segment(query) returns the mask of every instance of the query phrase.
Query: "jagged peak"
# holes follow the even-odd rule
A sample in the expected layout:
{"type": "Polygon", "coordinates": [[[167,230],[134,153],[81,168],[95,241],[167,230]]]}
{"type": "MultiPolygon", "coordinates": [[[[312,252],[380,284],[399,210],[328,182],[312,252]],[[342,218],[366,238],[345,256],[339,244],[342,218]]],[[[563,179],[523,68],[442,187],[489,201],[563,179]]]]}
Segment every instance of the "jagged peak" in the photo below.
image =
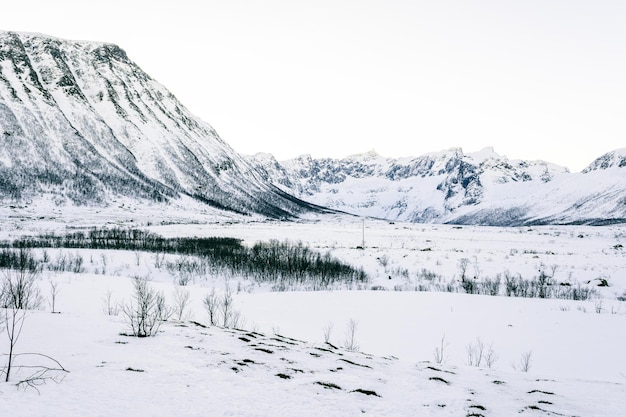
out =
{"type": "Polygon", "coordinates": [[[502,156],[495,151],[494,147],[489,146],[475,152],[469,153],[466,156],[475,162],[479,164],[491,159],[496,160],[507,160],[506,156],[502,156]]]}
{"type": "Polygon", "coordinates": [[[31,40],[49,41],[66,44],[76,44],[85,46],[89,46],[93,48],[105,47],[111,50],[118,50],[122,51],[124,50],[117,45],[112,43],[86,40],[75,40],[65,39],[45,34],[34,32],[10,31],[4,30],[0,30],[0,36],[14,36],[23,41],[33,41],[31,40]]]}
{"type": "Polygon", "coordinates": [[[609,169],[610,168],[622,168],[626,167],[626,148],[621,148],[606,153],[593,161],[593,162],[582,171],[584,173],[588,173],[592,171],[609,169]]]}

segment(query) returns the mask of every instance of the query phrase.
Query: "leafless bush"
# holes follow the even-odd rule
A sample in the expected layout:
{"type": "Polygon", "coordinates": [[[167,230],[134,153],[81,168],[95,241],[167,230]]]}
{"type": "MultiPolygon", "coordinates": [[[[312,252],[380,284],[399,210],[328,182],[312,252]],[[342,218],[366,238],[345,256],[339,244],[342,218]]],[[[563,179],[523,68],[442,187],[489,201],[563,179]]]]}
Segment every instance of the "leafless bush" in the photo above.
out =
{"type": "Polygon", "coordinates": [[[219,297],[216,292],[215,288],[213,287],[210,293],[205,296],[203,303],[205,307],[209,316],[209,323],[212,327],[217,324],[217,318],[219,301],[219,297]]]}
{"type": "Polygon", "coordinates": [[[120,308],[119,304],[112,299],[112,294],[111,290],[108,290],[105,294],[103,298],[103,309],[105,313],[106,314],[110,316],[116,316],[119,314],[120,308]]]}
{"type": "Polygon", "coordinates": [[[50,284],[50,304],[52,311],[52,313],[56,313],[56,300],[58,295],[60,291],[58,284],[59,283],[55,281],[51,281],[50,284]]]}
{"type": "Polygon", "coordinates": [[[344,343],[344,348],[350,351],[359,351],[359,346],[356,339],[356,334],[358,326],[358,322],[354,319],[350,319],[347,326],[344,343]]]}
{"type": "Polygon", "coordinates": [[[532,351],[528,351],[523,353],[522,353],[518,363],[514,368],[522,372],[527,372],[530,370],[532,363],[532,351]]]}
{"type": "Polygon", "coordinates": [[[463,280],[465,279],[468,266],[469,266],[469,259],[467,258],[460,258],[457,264],[459,269],[460,279],[463,280]]]}
{"type": "Polygon", "coordinates": [[[135,300],[121,306],[121,310],[127,320],[127,322],[130,327],[132,336],[143,337],[155,336],[163,322],[167,320],[172,314],[172,310],[167,306],[164,295],[151,288],[146,278],[135,277],[134,281],[135,293],[133,299],[135,300]]]}
{"type": "Polygon", "coordinates": [[[479,337],[474,344],[468,344],[466,348],[467,358],[467,365],[472,366],[480,367],[484,365],[490,368],[493,366],[497,359],[497,355],[491,343],[488,347],[479,337]]]}
{"type": "Polygon", "coordinates": [[[439,344],[433,351],[435,363],[440,364],[444,363],[446,359],[446,350],[449,345],[445,340],[445,334],[444,334],[441,339],[439,344]]]}
{"type": "Polygon", "coordinates": [[[475,344],[470,343],[466,346],[467,358],[467,365],[472,366],[480,367],[484,356],[484,352],[485,346],[483,341],[478,337],[475,344]]]}
{"type": "Polygon", "coordinates": [[[389,256],[387,255],[383,255],[377,258],[377,259],[380,265],[386,270],[387,267],[389,263],[389,256]]]}
{"type": "Polygon", "coordinates": [[[39,268],[21,268],[16,270],[12,269],[3,270],[3,276],[2,285],[0,289],[0,307],[5,308],[21,310],[28,310],[39,309],[43,301],[37,282],[40,272],[39,268]]]}
{"type": "Polygon", "coordinates": [[[603,304],[602,300],[599,300],[595,302],[595,311],[596,313],[601,314],[603,310],[603,304]]]}
{"type": "Polygon", "coordinates": [[[174,294],[174,314],[178,321],[186,320],[190,313],[187,310],[189,304],[190,298],[190,291],[181,287],[175,287],[174,294]]]}
{"type": "Polygon", "coordinates": [[[331,322],[329,322],[324,328],[323,330],[324,334],[324,339],[325,343],[330,343],[332,331],[334,326],[335,325],[331,322]]]}
{"type": "Polygon", "coordinates": [[[226,284],[224,293],[220,300],[220,304],[219,309],[221,313],[222,319],[222,326],[225,328],[230,327],[233,314],[233,298],[232,291],[229,285],[226,284]]]}
{"type": "Polygon", "coordinates": [[[498,355],[496,354],[492,344],[490,344],[487,351],[484,355],[485,364],[488,368],[492,368],[498,358],[498,355]]]}

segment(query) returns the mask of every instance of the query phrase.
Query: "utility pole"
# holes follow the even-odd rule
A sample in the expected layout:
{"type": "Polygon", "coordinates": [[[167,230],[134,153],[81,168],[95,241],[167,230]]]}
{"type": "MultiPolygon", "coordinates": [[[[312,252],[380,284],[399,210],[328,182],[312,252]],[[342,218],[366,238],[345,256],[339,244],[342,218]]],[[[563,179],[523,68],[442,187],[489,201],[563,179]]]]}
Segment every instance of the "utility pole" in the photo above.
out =
{"type": "Polygon", "coordinates": [[[363,218],[362,221],[362,248],[365,249],[365,231],[364,224],[365,220],[363,218]]]}

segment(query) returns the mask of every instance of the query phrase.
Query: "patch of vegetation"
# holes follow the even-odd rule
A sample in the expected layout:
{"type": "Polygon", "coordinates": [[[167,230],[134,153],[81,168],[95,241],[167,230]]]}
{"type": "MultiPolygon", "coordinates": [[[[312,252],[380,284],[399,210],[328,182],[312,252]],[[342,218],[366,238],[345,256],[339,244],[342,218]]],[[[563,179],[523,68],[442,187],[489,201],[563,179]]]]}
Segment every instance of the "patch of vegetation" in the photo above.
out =
{"type": "Polygon", "coordinates": [[[333,389],[342,390],[342,388],[335,384],[330,382],[326,382],[318,381],[314,383],[322,386],[326,389],[333,389]]]}
{"type": "Polygon", "coordinates": [[[427,366],[426,369],[429,369],[438,372],[442,372],[450,374],[455,374],[455,372],[447,370],[443,370],[432,366],[427,366]]]}
{"type": "Polygon", "coordinates": [[[361,389],[357,389],[349,392],[356,393],[360,393],[365,395],[372,396],[380,397],[382,396],[376,393],[376,392],[372,390],[361,389]]]}
{"type": "Polygon", "coordinates": [[[434,376],[436,377],[430,377],[429,380],[441,382],[445,383],[446,385],[450,385],[450,382],[440,377],[434,376]]]}
{"type": "Polygon", "coordinates": [[[355,366],[367,368],[372,369],[372,367],[368,365],[366,365],[360,364],[344,358],[340,358],[339,360],[355,366]]]}
{"type": "Polygon", "coordinates": [[[546,391],[538,390],[532,390],[528,392],[528,394],[539,393],[547,395],[555,395],[553,394],[555,393],[546,391]]]}
{"type": "MultiPolygon", "coordinates": [[[[55,248],[142,251],[164,254],[175,254],[199,257],[204,263],[194,263],[187,259],[179,264],[168,266],[187,273],[207,266],[213,271],[221,271],[251,279],[259,283],[271,283],[275,290],[286,290],[299,285],[315,290],[328,288],[338,284],[352,285],[358,283],[366,283],[369,279],[363,270],[344,263],[333,257],[328,252],[324,254],[311,250],[300,242],[279,241],[259,242],[250,247],[243,245],[242,240],[228,237],[184,238],[166,238],[151,232],[137,229],[103,228],[84,232],[80,231],[63,235],[47,234],[36,237],[26,237],[10,242],[1,242],[0,247],[5,249],[0,255],[0,267],[15,262],[13,249],[40,248],[55,248]]],[[[82,262],[74,261],[70,267],[80,273],[82,262]]],[[[63,270],[68,270],[67,261],[62,263],[63,270]]]]}

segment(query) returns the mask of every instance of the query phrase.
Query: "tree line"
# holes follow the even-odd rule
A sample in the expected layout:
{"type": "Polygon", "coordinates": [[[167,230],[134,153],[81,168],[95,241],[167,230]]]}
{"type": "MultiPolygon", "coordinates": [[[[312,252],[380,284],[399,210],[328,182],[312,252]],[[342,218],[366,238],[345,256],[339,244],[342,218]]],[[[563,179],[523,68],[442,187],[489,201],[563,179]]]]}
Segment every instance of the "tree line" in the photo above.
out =
{"type": "Polygon", "coordinates": [[[52,233],[31,237],[26,237],[11,241],[0,242],[0,248],[6,248],[0,255],[0,267],[2,267],[2,256],[10,264],[14,253],[11,249],[53,248],[140,251],[195,256],[207,261],[213,271],[221,271],[253,279],[259,282],[272,284],[277,289],[284,289],[301,285],[314,289],[327,288],[335,284],[352,284],[368,282],[368,277],[362,268],[356,268],[332,256],[328,253],[322,254],[298,242],[271,240],[267,242],[258,242],[251,246],[244,245],[241,239],[229,237],[189,237],[165,238],[155,233],[139,229],[113,228],[95,228],[87,231],[79,231],[62,235],[52,233]]]}

